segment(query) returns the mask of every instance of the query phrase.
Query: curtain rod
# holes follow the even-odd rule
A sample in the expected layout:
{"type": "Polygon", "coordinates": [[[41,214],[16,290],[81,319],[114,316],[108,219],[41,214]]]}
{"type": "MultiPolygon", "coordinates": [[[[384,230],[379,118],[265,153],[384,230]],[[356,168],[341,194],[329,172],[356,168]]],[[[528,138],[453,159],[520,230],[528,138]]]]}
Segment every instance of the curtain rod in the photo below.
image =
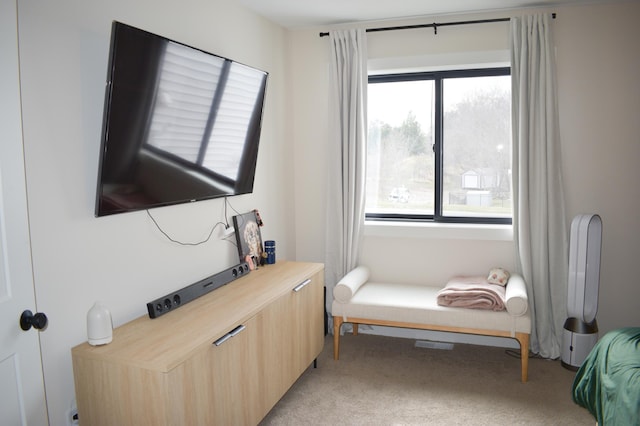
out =
{"type": "MultiPolygon", "coordinates": [[[[376,28],[372,28],[366,29],[366,32],[376,32],[398,30],[412,29],[425,28],[434,28],[434,34],[437,34],[437,28],[441,27],[458,25],[479,24],[485,23],[504,22],[508,21],[512,18],[497,18],[495,19],[475,20],[440,23],[422,24],[416,25],[400,26],[376,28]]],[[[320,32],[319,35],[321,37],[329,36],[330,32],[320,32]]],[[[556,17],[556,13],[552,13],[552,18],[555,19],[556,17]]]]}

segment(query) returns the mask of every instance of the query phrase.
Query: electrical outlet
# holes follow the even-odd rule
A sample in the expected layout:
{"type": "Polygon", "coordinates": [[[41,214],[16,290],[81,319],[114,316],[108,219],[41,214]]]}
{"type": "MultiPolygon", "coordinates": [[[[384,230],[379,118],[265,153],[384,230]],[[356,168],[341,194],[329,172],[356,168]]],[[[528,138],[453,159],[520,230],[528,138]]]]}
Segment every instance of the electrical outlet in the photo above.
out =
{"type": "Polygon", "coordinates": [[[79,425],[79,420],[77,407],[75,398],[74,400],[73,398],[69,405],[69,408],[67,412],[67,417],[68,425],[71,426],[75,426],[79,425]]]}
{"type": "Polygon", "coordinates": [[[223,234],[223,238],[227,238],[234,234],[235,232],[235,228],[232,226],[228,226],[224,229],[223,234]]]}
{"type": "Polygon", "coordinates": [[[76,408],[73,408],[69,410],[68,415],[68,421],[70,426],[74,426],[79,425],[79,421],[78,412],[76,408]]]}

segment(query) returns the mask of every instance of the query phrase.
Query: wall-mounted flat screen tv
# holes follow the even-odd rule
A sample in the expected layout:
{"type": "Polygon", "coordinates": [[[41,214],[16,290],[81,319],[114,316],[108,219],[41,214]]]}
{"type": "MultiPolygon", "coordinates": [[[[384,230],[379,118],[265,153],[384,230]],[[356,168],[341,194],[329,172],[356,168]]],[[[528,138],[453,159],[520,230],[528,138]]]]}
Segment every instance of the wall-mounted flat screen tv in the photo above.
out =
{"type": "Polygon", "coordinates": [[[268,73],[119,22],[113,22],[105,102],[95,214],[100,216],[227,196],[251,193],[253,189],[268,73]]]}

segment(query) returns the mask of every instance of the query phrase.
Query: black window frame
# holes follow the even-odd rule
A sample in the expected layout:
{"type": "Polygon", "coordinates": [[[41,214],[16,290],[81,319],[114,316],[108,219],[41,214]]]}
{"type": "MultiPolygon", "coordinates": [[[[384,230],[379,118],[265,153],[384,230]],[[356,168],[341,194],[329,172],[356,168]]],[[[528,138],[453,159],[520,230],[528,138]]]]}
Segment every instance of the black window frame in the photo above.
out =
{"type": "Polygon", "coordinates": [[[443,98],[442,85],[443,79],[511,75],[511,67],[501,67],[462,69],[404,73],[368,75],[368,84],[425,80],[433,80],[435,85],[434,126],[434,140],[433,149],[435,156],[435,163],[434,214],[376,213],[365,213],[365,220],[372,221],[417,222],[425,222],[467,224],[512,224],[513,218],[482,216],[484,217],[462,216],[446,216],[442,215],[443,197],[443,151],[442,147],[443,135],[443,98]]]}

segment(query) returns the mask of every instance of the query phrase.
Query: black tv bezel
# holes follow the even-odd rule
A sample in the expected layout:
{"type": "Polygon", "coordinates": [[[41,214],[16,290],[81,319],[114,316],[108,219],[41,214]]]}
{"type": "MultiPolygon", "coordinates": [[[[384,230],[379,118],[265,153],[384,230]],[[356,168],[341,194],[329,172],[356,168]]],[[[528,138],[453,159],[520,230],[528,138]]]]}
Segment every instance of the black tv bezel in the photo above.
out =
{"type": "Polygon", "coordinates": [[[185,43],[114,20],[112,23],[107,74],[105,89],[99,160],[97,172],[97,180],[94,217],[103,217],[117,214],[140,211],[161,207],[191,203],[201,201],[253,193],[262,126],[267,95],[267,89],[269,73],[261,69],[251,66],[185,43]],[[101,201],[104,195],[103,186],[109,182],[104,182],[103,170],[106,153],[109,143],[109,125],[112,112],[113,86],[117,51],[116,46],[119,27],[125,27],[147,36],[184,46],[253,70],[263,75],[263,87],[261,91],[260,112],[257,117],[259,121],[254,133],[258,133],[253,142],[255,154],[248,165],[251,183],[249,189],[238,192],[219,193],[203,196],[178,198],[174,200],[149,203],[142,205],[107,210],[101,209],[101,201]]]}

